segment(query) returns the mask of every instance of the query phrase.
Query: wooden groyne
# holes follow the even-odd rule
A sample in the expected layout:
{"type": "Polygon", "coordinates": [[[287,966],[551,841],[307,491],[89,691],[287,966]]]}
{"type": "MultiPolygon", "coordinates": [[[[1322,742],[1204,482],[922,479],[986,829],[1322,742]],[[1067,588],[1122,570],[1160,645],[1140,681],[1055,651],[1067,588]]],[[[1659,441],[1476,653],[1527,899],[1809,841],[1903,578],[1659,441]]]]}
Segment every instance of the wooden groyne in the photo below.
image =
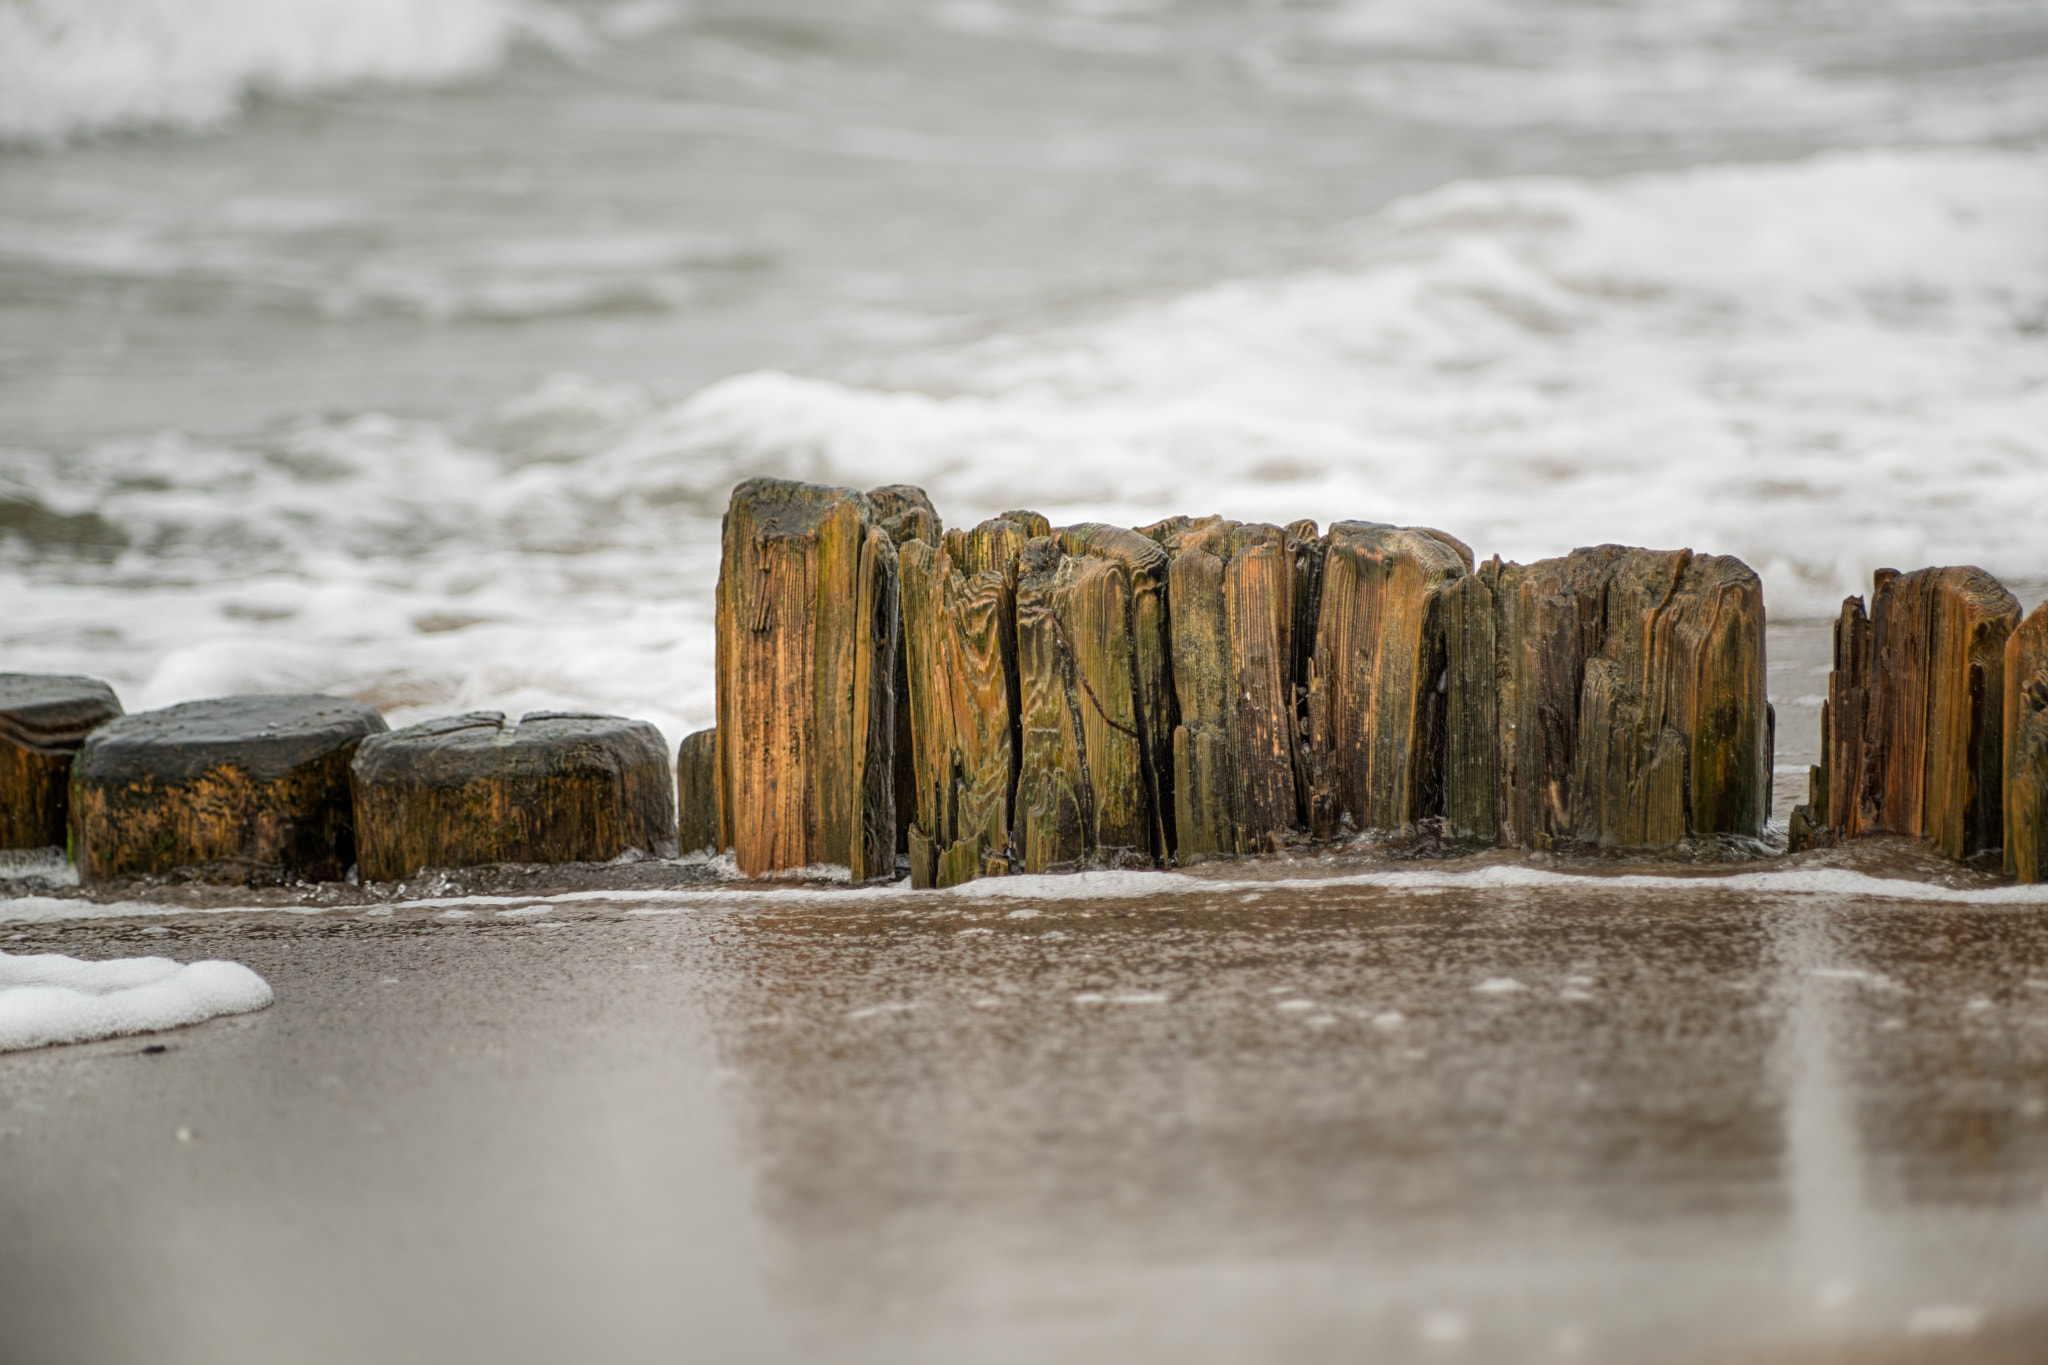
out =
{"type": "MultiPolygon", "coordinates": [[[[124,717],[111,690],[91,679],[0,674],[0,848],[70,846],[85,881],[183,871],[251,880],[400,879],[430,868],[727,853],[748,877],[842,866],[862,881],[908,874],[922,888],[1017,872],[1187,865],[1378,833],[1428,847],[1659,851],[1762,844],[1770,812],[1775,721],[1767,696],[1760,580],[1736,558],[1605,545],[1527,564],[1485,560],[1445,531],[1362,522],[1264,524],[1179,515],[1144,527],[1060,526],[1026,509],[947,529],[923,492],[900,484],[868,492],[757,478],[735,488],[725,521],[716,603],[717,725],[683,739],[673,769],[653,726],[610,716],[472,713],[389,732],[374,708],[327,696],[222,698],[124,717]]],[[[1870,834],[1906,835],[2029,882],[2048,876],[2048,605],[2022,622],[2019,603],[1987,572],[1965,567],[1878,572],[1870,598],[1848,598],[1837,621],[1819,764],[1787,831],[1793,851],[1870,834]]]]}
{"type": "Polygon", "coordinates": [[[1721,836],[1759,840],[1769,819],[1773,717],[1765,695],[1764,614],[1758,577],[1734,558],[1603,546],[1528,565],[1475,561],[1471,548],[1442,531],[1362,522],[1262,524],[1180,516],[1133,530],[1091,523],[1061,528],[1026,510],[948,531],[914,489],[865,494],[763,479],[738,486],[726,519],[718,630],[719,713],[747,726],[745,746],[691,740],[713,765],[684,777],[683,827],[718,830],[750,875],[838,860],[872,876],[886,872],[871,823],[884,791],[903,791],[899,842],[915,885],[943,886],[1010,871],[1185,864],[1377,831],[1514,847],[1662,849],[1721,836]],[[901,656],[900,693],[883,697],[880,671],[841,661],[901,656]],[[819,743],[819,736],[866,735],[862,767],[819,743]],[[897,782],[872,770],[895,738],[897,782]],[[883,637],[890,608],[900,614],[901,650],[883,637]],[[836,604],[818,603],[818,584],[837,573],[836,604]]]}

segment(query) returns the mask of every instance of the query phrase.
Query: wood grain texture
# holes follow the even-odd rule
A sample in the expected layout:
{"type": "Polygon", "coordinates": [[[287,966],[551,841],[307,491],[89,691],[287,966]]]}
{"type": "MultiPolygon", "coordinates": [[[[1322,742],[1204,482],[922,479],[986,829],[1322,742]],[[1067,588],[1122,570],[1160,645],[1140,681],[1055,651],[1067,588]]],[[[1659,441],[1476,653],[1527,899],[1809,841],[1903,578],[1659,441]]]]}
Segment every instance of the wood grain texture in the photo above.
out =
{"type": "Polygon", "coordinates": [[[1075,655],[1067,643],[1060,615],[1074,585],[1072,573],[1063,584],[1059,575],[1067,558],[1050,536],[1030,540],[1020,556],[1016,614],[1022,739],[1017,797],[1018,844],[1024,871],[1035,873],[1079,868],[1090,859],[1094,818],[1082,706],[1075,655]]]}
{"type": "Polygon", "coordinates": [[[76,751],[93,730],[124,713],[112,688],[97,680],[79,676],[0,673],[0,849],[62,848],[67,841],[70,768],[76,751]]]}
{"type": "Polygon", "coordinates": [[[1440,597],[1446,647],[1445,829],[1453,839],[1485,843],[1514,842],[1505,832],[1500,774],[1500,661],[1493,585],[1500,571],[1498,562],[1446,584],[1440,597]]]}
{"type": "MultiPolygon", "coordinates": [[[[1606,545],[1525,566],[1493,560],[1478,571],[1492,610],[1497,843],[1542,848],[1569,842],[1613,848],[1661,848],[1708,835],[1760,837],[1768,817],[1772,723],[1765,688],[1764,625],[1760,580],[1737,559],[1606,545]]],[[[1477,654],[1487,631],[1471,618],[1483,593],[1468,587],[1452,614],[1457,621],[1452,678],[1471,695],[1483,695],[1486,684],[1477,654]]],[[[1472,756],[1473,715],[1454,722],[1461,753],[1450,797],[1468,828],[1484,817],[1483,800],[1471,784],[1484,762],[1472,756]]]]}
{"type": "Polygon", "coordinates": [[[2048,879],[2048,603],[2035,609],[2010,635],[2005,648],[2003,688],[2004,794],[2004,867],[2007,875],[2028,883],[2048,879]]]}
{"type": "MultiPolygon", "coordinates": [[[[908,656],[899,636],[893,684],[895,699],[894,767],[897,853],[907,855],[909,851],[909,830],[916,816],[916,787],[909,693],[908,656]]],[[[909,485],[891,485],[867,491],[879,527],[886,532],[898,550],[914,540],[935,547],[942,542],[943,524],[925,491],[909,485]]]]}
{"type": "Polygon", "coordinates": [[[1306,834],[1297,783],[1301,768],[1297,632],[1307,577],[1306,558],[1292,532],[1270,525],[1250,525],[1215,518],[1179,519],[1147,529],[1172,556],[1168,575],[1173,657],[1173,683],[1181,719],[1174,737],[1173,789],[1179,826],[1178,859],[1185,864],[1276,849],[1306,834]]]}
{"type": "Polygon", "coordinates": [[[1464,545],[1429,531],[1359,522],[1339,522],[1324,537],[1316,642],[1307,682],[1312,776],[1311,809],[1336,809],[1352,828],[1403,831],[1442,811],[1447,750],[1447,648],[1440,602],[1445,587],[1471,571],[1464,545]]]}
{"type": "Polygon", "coordinates": [[[714,728],[691,733],[680,742],[676,763],[678,835],[677,844],[681,853],[721,852],[717,772],[717,736],[714,728]]]}
{"type": "Polygon", "coordinates": [[[1105,647],[1083,672],[1102,703],[1087,706],[1090,751],[1103,753],[1105,763],[1121,762],[1127,737],[1136,746],[1137,791],[1126,793],[1115,774],[1098,777],[1098,849],[1116,859],[1144,859],[1163,866],[1175,848],[1173,736],[1178,719],[1166,549],[1144,533],[1097,523],[1085,523],[1055,530],[1054,537],[1069,560],[1101,559],[1116,571],[1106,576],[1078,568],[1071,573],[1096,585],[1075,602],[1077,633],[1069,632],[1075,648],[1083,654],[1105,647]],[[1103,716],[1114,713],[1127,717],[1110,723],[1103,716]],[[1105,681],[1118,700],[1100,690],[1105,681]]]}
{"type": "Polygon", "coordinates": [[[442,718],[364,739],[350,765],[358,861],[365,881],[397,881],[429,868],[609,861],[634,851],[653,857],[674,857],[678,850],[676,803],[662,737],[652,725],[613,716],[531,712],[510,728],[501,712],[480,712],[442,718]]]}
{"type": "Polygon", "coordinates": [[[1838,838],[1890,832],[1921,837],[1954,859],[1972,858],[2004,845],[2007,643],[2020,623],[2019,603],[1994,577],[1973,566],[1877,571],[1867,615],[1861,599],[1847,599],[1836,626],[1834,667],[1830,679],[1823,769],[1814,786],[1827,792],[1825,804],[1809,801],[1838,838]]]}
{"type": "Polygon", "coordinates": [[[913,885],[946,886],[981,875],[987,855],[1008,856],[1012,843],[1012,815],[1019,749],[1015,618],[1017,555],[1028,539],[1023,525],[997,518],[966,531],[947,532],[941,550],[917,541],[902,548],[904,642],[909,690],[915,806],[910,842],[913,885]]]}
{"type": "Polygon", "coordinates": [[[349,766],[360,741],[387,728],[373,707],[325,695],[232,697],[184,704],[113,720],[89,734],[72,765],[70,808],[73,851],[82,880],[167,873],[182,868],[204,868],[209,876],[239,881],[340,880],[357,859],[349,766]]]}
{"type": "Polygon", "coordinates": [[[865,495],[855,490],[757,478],[736,486],[725,520],[717,596],[718,770],[725,833],[741,871],[750,876],[820,864],[845,865],[865,877],[894,871],[894,633],[898,627],[895,547],[865,495]],[[876,839],[885,826],[889,851],[884,859],[876,839]]]}

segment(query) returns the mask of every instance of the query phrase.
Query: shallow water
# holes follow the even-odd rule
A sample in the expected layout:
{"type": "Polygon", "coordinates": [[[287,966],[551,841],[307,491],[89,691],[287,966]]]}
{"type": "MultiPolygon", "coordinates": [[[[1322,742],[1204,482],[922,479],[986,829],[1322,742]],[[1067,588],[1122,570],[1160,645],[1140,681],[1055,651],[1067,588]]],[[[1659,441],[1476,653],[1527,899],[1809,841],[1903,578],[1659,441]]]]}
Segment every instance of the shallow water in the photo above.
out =
{"type": "Polygon", "coordinates": [[[9,668],[87,672],[114,680],[131,710],[221,693],[321,688],[374,701],[400,722],[466,709],[597,709],[653,719],[674,739],[710,721],[710,593],[718,513],[733,481],[754,473],[929,487],[951,523],[1010,506],[1134,522],[1176,511],[1440,524],[1488,552],[1528,558],[1606,539],[1740,554],[1762,572],[1776,619],[1825,617],[1881,563],[1982,562],[2036,601],[2048,579],[2037,508],[2048,493],[2048,12],[2038,3],[1337,4],[1044,3],[451,6],[431,33],[407,4],[294,0],[256,26],[201,6],[180,57],[148,74],[104,65],[169,12],[151,0],[101,0],[105,24],[58,52],[0,26],[0,58],[38,76],[1,82],[0,131],[73,140],[0,150],[0,654],[9,668]]]}
{"type": "Polygon", "coordinates": [[[1920,1360],[2030,1360],[2048,1283],[2048,919],[2040,906],[1931,905],[1828,892],[1658,892],[1584,880],[1513,887],[1221,885],[1146,899],[811,895],[799,905],[587,900],[313,916],[248,914],[23,926],[8,950],[234,957],[273,981],[276,1007],[166,1036],[159,1055],[131,1040],[0,1057],[0,1324],[9,1359],[562,1359],[562,1353],[849,1360],[1562,1360],[1895,1359],[1834,1350],[1845,1342],[1910,1344],[1920,1360]]]}

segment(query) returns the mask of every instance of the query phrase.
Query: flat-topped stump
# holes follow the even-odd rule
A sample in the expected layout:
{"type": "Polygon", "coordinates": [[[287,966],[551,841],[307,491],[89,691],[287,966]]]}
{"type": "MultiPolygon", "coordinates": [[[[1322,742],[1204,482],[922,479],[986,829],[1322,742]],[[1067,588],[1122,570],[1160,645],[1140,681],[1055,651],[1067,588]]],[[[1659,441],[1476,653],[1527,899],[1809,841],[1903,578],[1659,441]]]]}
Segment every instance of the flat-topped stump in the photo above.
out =
{"type": "Polygon", "coordinates": [[[0,673],[0,849],[62,847],[66,841],[69,773],[74,755],[90,732],[124,713],[114,691],[104,682],[81,676],[0,673]]]}
{"type": "Polygon", "coordinates": [[[394,881],[429,868],[453,868],[499,863],[604,862],[634,850],[653,856],[676,856],[676,806],[663,739],[650,723],[597,715],[529,712],[514,728],[498,712],[477,712],[431,721],[365,740],[352,765],[360,872],[364,881],[394,881]]]}
{"type": "Polygon", "coordinates": [[[363,738],[387,730],[381,715],[368,705],[324,694],[241,696],[192,702],[115,719],[87,736],[71,769],[70,818],[75,860],[84,881],[202,868],[231,880],[340,880],[356,860],[348,765],[363,738]]]}
{"type": "Polygon", "coordinates": [[[717,789],[717,733],[715,727],[689,734],[680,743],[676,762],[678,846],[683,853],[721,852],[727,841],[722,830],[717,789]]]}

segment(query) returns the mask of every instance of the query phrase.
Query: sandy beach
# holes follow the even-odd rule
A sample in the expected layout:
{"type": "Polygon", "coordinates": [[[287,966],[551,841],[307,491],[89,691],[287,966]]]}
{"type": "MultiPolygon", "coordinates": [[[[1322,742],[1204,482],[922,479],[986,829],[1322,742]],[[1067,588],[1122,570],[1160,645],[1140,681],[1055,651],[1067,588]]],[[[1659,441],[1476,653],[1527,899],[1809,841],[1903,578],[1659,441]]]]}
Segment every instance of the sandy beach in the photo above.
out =
{"type": "Polygon", "coordinates": [[[1362,884],[1328,859],[1265,863],[1164,895],[678,890],[286,911],[194,912],[26,924],[0,935],[8,952],[235,958],[273,982],[274,1008],[173,1033],[0,1056],[0,1353],[15,1361],[738,1359],[915,1360],[2039,1360],[2048,1258],[2048,905],[1971,903],[1976,878],[1883,843],[1805,860],[1914,880],[1962,900],[1718,889],[1712,868],[1649,890],[1636,877],[1554,877],[1521,887],[1451,885],[1472,860],[1412,880],[1362,884]]]}

